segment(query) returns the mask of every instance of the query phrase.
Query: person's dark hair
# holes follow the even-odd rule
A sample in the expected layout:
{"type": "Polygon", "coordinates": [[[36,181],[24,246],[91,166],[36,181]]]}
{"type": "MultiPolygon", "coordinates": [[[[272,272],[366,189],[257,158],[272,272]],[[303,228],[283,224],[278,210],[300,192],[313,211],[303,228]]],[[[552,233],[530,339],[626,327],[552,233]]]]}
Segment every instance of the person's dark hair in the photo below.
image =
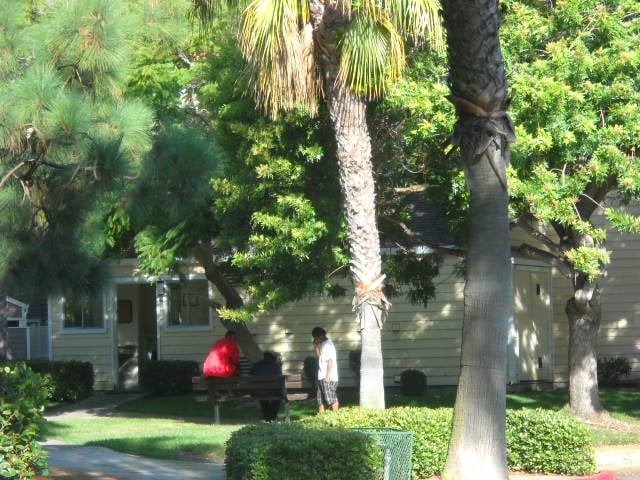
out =
{"type": "Polygon", "coordinates": [[[276,354],[272,353],[272,352],[267,351],[263,353],[263,359],[270,362],[276,362],[277,358],[276,354]]]}
{"type": "Polygon", "coordinates": [[[225,338],[230,338],[236,336],[236,332],[233,330],[228,330],[225,335],[225,338]]]}
{"type": "Polygon", "coordinates": [[[321,327],[315,327],[312,331],[311,333],[313,338],[318,338],[324,336],[326,336],[326,331],[321,327]]]}

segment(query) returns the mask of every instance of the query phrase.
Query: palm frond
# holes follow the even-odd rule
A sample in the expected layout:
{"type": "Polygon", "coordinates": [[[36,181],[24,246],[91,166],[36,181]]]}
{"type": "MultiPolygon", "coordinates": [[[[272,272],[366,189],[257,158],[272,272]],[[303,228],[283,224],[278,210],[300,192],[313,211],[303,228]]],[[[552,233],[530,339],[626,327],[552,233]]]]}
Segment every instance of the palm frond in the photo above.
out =
{"type": "Polygon", "coordinates": [[[243,12],[240,33],[240,45],[243,55],[247,61],[251,87],[258,105],[266,112],[274,118],[280,110],[288,110],[298,107],[307,108],[312,114],[316,111],[320,82],[313,54],[313,42],[311,26],[308,22],[309,16],[308,3],[298,0],[253,0],[243,12]]]}
{"type": "Polygon", "coordinates": [[[430,42],[438,51],[444,48],[443,33],[440,17],[440,4],[438,0],[385,0],[384,9],[389,12],[390,18],[398,32],[405,37],[411,38],[415,43],[419,44],[426,40],[430,42]]]}
{"type": "Polygon", "coordinates": [[[393,25],[388,19],[381,15],[381,21],[374,21],[361,17],[354,18],[342,37],[338,40],[338,47],[341,53],[341,62],[338,80],[344,83],[355,93],[369,99],[379,98],[384,95],[389,84],[395,82],[401,74],[405,66],[404,43],[393,25]]]}

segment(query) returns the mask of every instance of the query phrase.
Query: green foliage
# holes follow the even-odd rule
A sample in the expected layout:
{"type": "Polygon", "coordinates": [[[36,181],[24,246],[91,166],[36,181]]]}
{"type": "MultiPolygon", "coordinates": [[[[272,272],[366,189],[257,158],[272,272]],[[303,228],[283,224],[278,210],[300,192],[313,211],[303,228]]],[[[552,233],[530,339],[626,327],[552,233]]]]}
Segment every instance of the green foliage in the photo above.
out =
{"type": "Polygon", "coordinates": [[[46,473],[47,464],[46,459],[46,453],[37,441],[41,430],[44,424],[42,413],[48,397],[50,387],[46,377],[35,373],[23,363],[17,363],[13,365],[0,365],[0,477],[10,479],[28,479],[41,472],[46,473]]]}
{"type": "Polygon", "coordinates": [[[415,396],[420,396],[425,394],[427,390],[427,378],[423,371],[412,369],[401,371],[400,380],[400,386],[402,395],[415,396]]]}
{"type": "Polygon", "coordinates": [[[26,363],[32,370],[46,377],[51,385],[49,400],[60,402],[73,402],[87,398],[93,393],[94,377],[94,371],[91,362],[73,361],[61,361],[31,360],[26,363]]]}
{"type": "MultiPolygon", "coordinates": [[[[577,420],[563,413],[540,410],[523,409],[507,411],[507,445],[508,465],[511,470],[528,470],[534,472],[580,475],[590,474],[595,471],[594,453],[586,427],[577,420]]],[[[449,439],[451,432],[452,411],[449,407],[436,409],[409,407],[398,407],[379,411],[356,408],[343,408],[337,411],[302,420],[303,424],[318,427],[339,427],[343,428],[364,427],[384,427],[414,432],[413,443],[412,466],[414,479],[426,478],[440,473],[446,460],[449,439]]]]}
{"type": "Polygon", "coordinates": [[[250,300],[244,310],[221,309],[220,313],[228,319],[243,320],[257,312],[274,308],[285,302],[298,299],[308,292],[326,289],[330,284],[327,273],[346,263],[340,198],[335,161],[332,155],[331,132],[325,118],[312,119],[303,111],[294,111],[283,115],[277,120],[269,120],[256,112],[255,104],[244,94],[246,86],[242,79],[242,72],[245,66],[230,34],[221,26],[206,63],[198,65],[196,78],[203,83],[199,97],[203,106],[211,114],[213,133],[225,156],[224,173],[212,180],[215,197],[211,210],[217,224],[216,245],[221,252],[228,252],[229,261],[220,266],[246,288],[250,300]]]}
{"type": "Polygon", "coordinates": [[[631,364],[628,358],[624,357],[610,357],[605,356],[597,358],[598,385],[602,386],[610,386],[618,384],[622,377],[627,376],[631,373],[631,364]]]}
{"type": "Polygon", "coordinates": [[[434,409],[403,407],[396,407],[383,410],[368,410],[357,408],[343,408],[337,411],[302,420],[302,424],[307,424],[317,427],[349,428],[360,427],[382,427],[391,428],[413,432],[412,475],[414,479],[426,478],[440,473],[446,459],[449,438],[451,431],[451,409],[434,409]]]}
{"type": "Polygon", "coordinates": [[[135,244],[141,267],[154,274],[161,274],[175,266],[178,257],[190,256],[192,247],[200,240],[209,238],[215,234],[216,223],[209,210],[215,196],[210,183],[220,170],[221,164],[220,152],[202,132],[194,128],[175,125],[168,125],[157,130],[152,149],[143,161],[140,175],[127,203],[126,212],[132,223],[132,230],[136,231],[135,244]]]}
{"type": "Polygon", "coordinates": [[[227,443],[226,456],[226,473],[230,480],[250,479],[255,480],[268,480],[276,478],[284,480],[317,480],[331,478],[340,478],[358,480],[368,480],[381,478],[383,461],[382,452],[373,438],[358,432],[334,428],[315,429],[299,424],[265,424],[245,427],[233,433],[227,443]]]}
{"type": "Polygon", "coordinates": [[[593,446],[591,444],[589,432],[585,425],[575,418],[566,414],[538,409],[533,410],[523,409],[510,411],[507,416],[507,461],[510,469],[514,470],[541,473],[560,473],[568,475],[586,475],[594,473],[596,469],[593,446]]]}
{"type": "MultiPolygon", "coordinates": [[[[604,230],[590,221],[591,214],[610,192],[617,189],[623,203],[640,195],[640,170],[635,152],[640,142],[640,132],[637,127],[640,116],[640,60],[637,53],[640,42],[640,23],[635,15],[638,3],[628,0],[615,0],[606,4],[596,0],[570,0],[552,6],[529,2],[511,2],[504,4],[505,22],[502,34],[515,95],[512,108],[518,139],[513,146],[510,187],[515,214],[531,214],[546,224],[553,224],[560,235],[573,240],[562,259],[594,282],[610,259],[599,247],[605,240],[604,230]],[[578,242],[585,237],[595,240],[595,248],[586,248],[578,242]]],[[[638,221],[614,208],[608,208],[605,213],[613,226],[624,231],[635,231],[638,221]]]]}
{"type": "MultiPolygon", "coordinates": [[[[640,106],[640,23],[637,17],[637,3],[633,0],[571,0],[555,3],[510,0],[499,4],[503,14],[501,39],[512,91],[511,111],[518,139],[512,146],[512,165],[509,181],[512,216],[535,227],[537,219],[543,236],[554,229],[561,241],[558,259],[593,280],[600,275],[609,258],[600,248],[605,238],[604,228],[591,222],[591,215],[611,191],[618,190],[622,204],[640,195],[640,168],[638,161],[640,106]],[[595,241],[589,250],[581,249],[583,238],[595,241]]],[[[464,239],[467,195],[457,151],[445,148],[455,118],[453,107],[447,103],[446,60],[433,52],[413,52],[410,58],[408,76],[393,88],[385,101],[376,106],[373,124],[382,134],[373,136],[381,182],[392,187],[425,186],[424,195],[433,203],[446,199],[441,209],[447,214],[451,230],[464,239]]],[[[406,225],[412,226],[402,208],[413,199],[408,195],[398,195],[398,189],[382,188],[380,198],[383,230],[390,231],[395,227],[384,223],[384,218],[403,219],[406,225]]],[[[618,205],[608,204],[605,212],[613,227],[631,233],[638,231],[638,218],[622,214],[618,205]]]]}
{"type": "Polygon", "coordinates": [[[140,363],[139,370],[140,385],[145,391],[155,395],[172,395],[190,392],[192,391],[192,377],[199,374],[200,368],[197,362],[189,361],[179,361],[145,361],[140,363]]]}
{"type": "Polygon", "coordinates": [[[8,58],[6,75],[0,74],[0,202],[3,212],[12,212],[0,218],[0,282],[23,293],[33,289],[59,292],[65,289],[83,289],[101,279],[99,261],[108,246],[104,232],[104,218],[124,185],[126,176],[135,175],[139,158],[150,146],[149,133],[152,123],[151,111],[140,102],[123,96],[131,51],[142,29],[138,3],[99,0],[44,3],[35,8],[32,1],[9,2],[13,7],[2,6],[4,15],[0,15],[0,48],[8,58]]]}

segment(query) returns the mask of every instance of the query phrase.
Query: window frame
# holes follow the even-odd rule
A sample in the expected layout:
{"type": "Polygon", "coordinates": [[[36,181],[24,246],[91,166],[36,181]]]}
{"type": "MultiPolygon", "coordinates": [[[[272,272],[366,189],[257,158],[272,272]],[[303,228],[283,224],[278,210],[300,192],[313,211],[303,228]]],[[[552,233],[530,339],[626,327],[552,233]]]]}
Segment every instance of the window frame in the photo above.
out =
{"type": "MultiPolygon", "coordinates": [[[[169,279],[164,280],[167,298],[166,323],[166,329],[170,331],[211,331],[213,328],[213,322],[214,318],[213,309],[209,304],[209,300],[213,297],[213,290],[211,282],[204,278],[197,276],[187,278],[185,283],[198,282],[205,282],[207,287],[207,323],[194,325],[190,324],[186,324],[172,323],[172,309],[175,301],[172,291],[176,285],[181,287],[179,291],[180,297],[178,301],[182,309],[184,302],[185,294],[193,293],[191,290],[182,288],[182,284],[179,280],[169,279]]],[[[190,310],[192,306],[188,301],[186,307],[190,310]]],[[[191,313],[189,313],[189,320],[191,317],[191,313]]]]}
{"type": "Polygon", "coordinates": [[[98,295],[100,299],[101,321],[101,326],[92,327],[78,326],[66,326],[66,320],[65,305],[68,300],[66,297],[61,297],[59,303],[60,310],[61,330],[61,334],[98,334],[107,332],[107,296],[105,292],[102,292],[98,295]]]}

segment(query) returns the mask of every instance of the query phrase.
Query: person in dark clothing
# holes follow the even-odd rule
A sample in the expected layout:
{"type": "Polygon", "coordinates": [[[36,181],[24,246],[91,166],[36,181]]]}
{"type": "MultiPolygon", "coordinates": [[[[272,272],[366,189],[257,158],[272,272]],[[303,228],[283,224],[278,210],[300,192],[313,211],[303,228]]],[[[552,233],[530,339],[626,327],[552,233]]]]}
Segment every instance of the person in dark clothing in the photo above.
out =
{"type": "MultiPolygon", "coordinates": [[[[265,352],[263,355],[263,359],[253,364],[250,369],[250,375],[261,376],[273,376],[282,375],[282,370],[276,356],[270,352],[265,352]]],[[[280,406],[281,400],[259,400],[264,421],[268,422],[272,422],[276,421],[280,406]]],[[[279,392],[275,392],[263,390],[257,390],[253,395],[258,398],[262,396],[267,396],[276,394],[279,392]]]]}

